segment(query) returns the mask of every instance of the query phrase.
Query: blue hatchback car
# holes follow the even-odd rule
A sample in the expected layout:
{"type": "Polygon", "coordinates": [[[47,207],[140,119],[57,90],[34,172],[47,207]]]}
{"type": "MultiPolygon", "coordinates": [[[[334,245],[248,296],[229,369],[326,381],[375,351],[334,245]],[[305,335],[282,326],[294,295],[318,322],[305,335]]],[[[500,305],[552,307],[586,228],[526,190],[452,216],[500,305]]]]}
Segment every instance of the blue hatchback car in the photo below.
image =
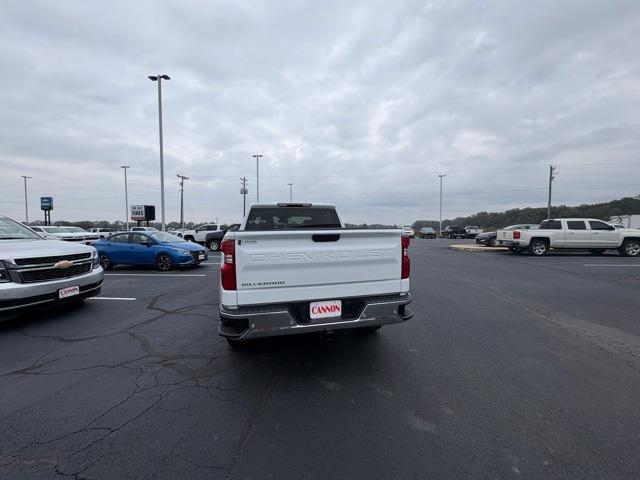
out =
{"type": "Polygon", "coordinates": [[[116,265],[132,265],[155,266],[158,270],[167,271],[177,267],[195,266],[208,258],[206,250],[203,246],[185,240],[165,232],[156,231],[154,232],[124,232],[116,233],[107,238],[102,239],[92,244],[97,250],[102,267],[106,270],[116,265]]]}

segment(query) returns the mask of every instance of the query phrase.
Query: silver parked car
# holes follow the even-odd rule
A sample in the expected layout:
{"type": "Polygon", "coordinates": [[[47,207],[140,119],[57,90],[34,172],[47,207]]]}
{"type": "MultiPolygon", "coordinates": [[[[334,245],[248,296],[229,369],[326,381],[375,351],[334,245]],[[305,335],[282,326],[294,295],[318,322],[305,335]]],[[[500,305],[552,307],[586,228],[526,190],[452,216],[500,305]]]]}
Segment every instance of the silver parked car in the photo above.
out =
{"type": "Polygon", "coordinates": [[[103,272],[95,248],[81,243],[65,241],[44,239],[26,227],[4,216],[0,216],[0,317],[27,307],[45,304],[80,300],[100,293],[103,280],[103,272]]]}

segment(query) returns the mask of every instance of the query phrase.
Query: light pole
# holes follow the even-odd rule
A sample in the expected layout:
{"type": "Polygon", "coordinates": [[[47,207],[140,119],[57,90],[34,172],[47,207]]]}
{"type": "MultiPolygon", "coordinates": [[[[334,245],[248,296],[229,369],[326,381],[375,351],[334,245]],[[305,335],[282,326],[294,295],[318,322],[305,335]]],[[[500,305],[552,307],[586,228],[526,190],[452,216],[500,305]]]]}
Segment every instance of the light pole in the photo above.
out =
{"type": "Polygon", "coordinates": [[[23,175],[22,177],[24,180],[24,185],[25,205],[25,218],[27,226],[29,224],[28,209],[28,204],[27,183],[27,179],[31,179],[32,177],[23,175]]]}
{"type": "Polygon", "coordinates": [[[161,194],[161,209],[162,231],[166,231],[165,216],[165,207],[164,184],[163,146],[163,139],[162,116],[162,105],[161,84],[162,80],[170,80],[169,76],[165,74],[161,75],[149,75],[148,78],[158,84],[159,133],[160,159],[161,194]]]}
{"type": "Polygon", "coordinates": [[[260,154],[255,154],[251,156],[255,158],[256,158],[256,187],[257,203],[259,203],[259,159],[264,156],[260,154]]]}
{"type": "Polygon", "coordinates": [[[128,195],[127,173],[127,171],[130,167],[128,165],[124,165],[120,167],[124,170],[125,190],[125,215],[126,231],[129,231],[129,216],[128,195]]]}
{"type": "Polygon", "coordinates": [[[292,183],[288,183],[287,185],[289,186],[290,192],[290,202],[292,202],[292,188],[294,184],[292,183]]]}
{"type": "Polygon", "coordinates": [[[184,184],[184,180],[188,180],[190,178],[179,174],[177,174],[177,177],[180,178],[181,196],[180,217],[181,229],[185,230],[184,229],[184,211],[183,204],[184,206],[183,200],[184,184]]]}
{"type": "Polygon", "coordinates": [[[438,176],[440,180],[440,197],[439,218],[439,235],[441,239],[442,237],[442,181],[443,177],[446,177],[446,174],[439,174],[438,176]]]}

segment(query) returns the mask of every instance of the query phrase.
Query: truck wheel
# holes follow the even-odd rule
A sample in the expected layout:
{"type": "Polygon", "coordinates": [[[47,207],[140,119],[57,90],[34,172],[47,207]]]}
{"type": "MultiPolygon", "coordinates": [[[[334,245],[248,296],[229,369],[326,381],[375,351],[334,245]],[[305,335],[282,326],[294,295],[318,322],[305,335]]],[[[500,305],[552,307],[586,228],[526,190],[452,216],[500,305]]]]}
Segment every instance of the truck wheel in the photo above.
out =
{"type": "Polygon", "coordinates": [[[601,255],[603,254],[605,250],[603,249],[592,249],[591,251],[590,249],[590,254],[595,255],[601,255]]]}
{"type": "Polygon", "coordinates": [[[632,257],[636,257],[640,256],[640,240],[630,239],[632,240],[626,240],[624,241],[620,250],[620,254],[624,256],[632,257]]]}
{"type": "Polygon", "coordinates": [[[497,247],[497,240],[494,238],[493,238],[489,240],[489,246],[492,247],[497,247]]]}
{"type": "Polygon", "coordinates": [[[239,350],[245,347],[246,347],[246,343],[237,339],[232,338],[228,337],[225,337],[226,340],[228,344],[231,348],[235,350],[239,350]]]}
{"type": "Polygon", "coordinates": [[[531,255],[540,256],[547,254],[548,250],[548,243],[544,240],[536,239],[531,241],[529,248],[529,252],[531,255]]]}
{"type": "Polygon", "coordinates": [[[105,270],[110,270],[113,266],[112,262],[106,254],[100,254],[99,259],[101,265],[104,271],[105,270]]]}
{"type": "Polygon", "coordinates": [[[194,237],[190,236],[186,236],[185,238],[184,236],[184,240],[188,242],[194,242],[194,237]]]}
{"type": "Polygon", "coordinates": [[[156,266],[158,270],[163,271],[168,271],[172,269],[173,268],[173,264],[172,260],[170,256],[166,254],[160,254],[156,259],[156,266]]]}
{"type": "Polygon", "coordinates": [[[214,239],[213,239],[208,242],[207,247],[212,251],[218,251],[219,249],[219,241],[214,239]]]}

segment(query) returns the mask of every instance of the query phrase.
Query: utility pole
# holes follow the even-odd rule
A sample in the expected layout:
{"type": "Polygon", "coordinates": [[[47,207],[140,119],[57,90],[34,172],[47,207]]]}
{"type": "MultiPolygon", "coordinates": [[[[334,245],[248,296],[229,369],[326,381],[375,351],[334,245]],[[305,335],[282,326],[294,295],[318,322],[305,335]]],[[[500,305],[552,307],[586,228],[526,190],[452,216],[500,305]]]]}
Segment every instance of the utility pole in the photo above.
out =
{"type": "Polygon", "coordinates": [[[129,216],[128,195],[127,174],[127,169],[131,167],[124,165],[120,167],[124,170],[125,190],[125,213],[126,231],[129,231],[129,216]]]}
{"type": "Polygon", "coordinates": [[[255,154],[251,156],[255,158],[256,158],[256,187],[257,203],[259,203],[259,159],[263,157],[263,155],[259,154],[255,154]]]}
{"type": "Polygon", "coordinates": [[[159,122],[159,135],[160,157],[160,166],[161,188],[161,215],[162,231],[166,231],[165,214],[164,176],[163,149],[163,139],[162,116],[162,97],[161,84],[162,80],[170,80],[169,76],[165,74],[162,75],[148,76],[149,79],[158,83],[158,100],[159,122]]]}
{"type": "Polygon", "coordinates": [[[245,177],[241,177],[240,179],[242,187],[241,186],[240,192],[243,197],[243,219],[246,215],[246,195],[248,194],[248,190],[246,187],[247,182],[247,178],[245,177]]]}
{"type": "Polygon", "coordinates": [[[28,209],[28,204],[27,183],[27,179],[31,179],[32,177],[23,175],[22,177],[24,180],[24,185],[25,205],[25,218],[27,226],[29,224],[28,209]]]}
{"type": "Polygon", "coordinates": [[[547,219],[551,219],[551,209],[552,189],[552,185],[553,181],[555,178],[555,171],[557,167],[555,166],[550,165],[549,176],[548,196],[548,200],[547,219]]]}
{"type": "Polygon", "coordinates": [[[287,185],[289,186],[290,192],[290,201],[292,204],[292,188],[294,184],[292,183],[288,183],[287,185]]]}
{"type": "Polygon", "coordinates": [[[185,230],[184,229],[184,204],[183,200],[184,186],[184,180],[188,180],[190,178],[179,174],[177,174],[177,177],[180,178],[181,196],[180,217],[181,229],[185,230]]]}
{"type": "Polygon", "coordinates": [[[446,174],[439,174],[438,176],[440,180],[440,197],[439,218],[439,235],[441,239],[442,237],[442,193],[443,177],[446,177],[446,174]]]}

